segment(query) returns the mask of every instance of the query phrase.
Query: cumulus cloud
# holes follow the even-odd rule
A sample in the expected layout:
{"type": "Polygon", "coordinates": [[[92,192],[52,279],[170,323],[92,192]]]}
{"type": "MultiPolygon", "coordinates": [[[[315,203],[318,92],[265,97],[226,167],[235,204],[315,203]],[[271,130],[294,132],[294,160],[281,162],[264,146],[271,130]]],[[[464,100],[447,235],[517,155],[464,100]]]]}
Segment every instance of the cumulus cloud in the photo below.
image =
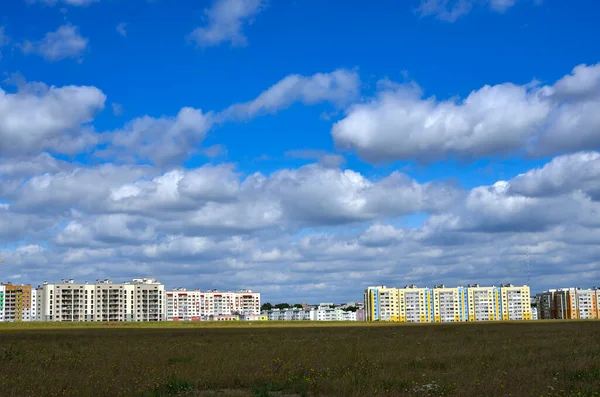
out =
{"type": "Polygon", "coordinates": [[[46,33],[45,37],[37,41],[25,41],[20,45],[22,50],[25,54],[36,54],[40,55],[49,61],[57,61],[69,58],[74,58],[80,60],[88,45],[88,39],[81,36],[77,27],[72,25],[67,24],[59,27],[56,31],[46,33]]]}
{"type": "Polygon", "coordinates": [[[111,147],[104,152],[104,156],[111,156],[118,155],[122,158],[129,156],[134,160],[149,160],[158,165],[168,165],[184,160],[197,150],[197,146],[203,141],[206,134],[213,124],[211,113],[204,113],[198,109],[186,107],[181,109],[175,117],[165,117],[156,118],[145,116],[137,118],[129,122],[121,129],[106,134],[104,138],[110,142],[111,147]]]}
{"type": "MultiPolygon", "coordinates": [[[[103,141],[110,146],[98,152],[98,157],[110,159],[117,157],[121,161],[149,161],[159,166],[171,166],[179,163],[195,153],[203,153],[210,157],[223,154],[220,145],[203,149],[199,148],[207,133],[216,124],[250,119],[263,114],[272,114],[287,108],[296,102],[311,105],[327,102],[340,106],[358,97],[360,81],[357,72],[342,69],[327,73],[318,73],[311,76],[291,75],[284,78],[249,102],[235,104],[219,112],[207,111],[186,107],[182,108],[175,117],[166,116],[158,117],[144,116],[131,120],[122,128],[103,135],[103,141]]],[[[341,158],[330,155],[323,159],[323,164],[338,165],[341,158]]]]}
{"type": "Polygon", "coordinates": [[[555,196],[580,191],[584,192],[597,200],[600,199],[600,154],[596,152],[582,152],[558,157],[541,167],[516,176],[510,182],[511,191],[515,193],[530,197],[544,197],[555,196]]]}
{"type": "Polygon", "coordinates": [[[96,138],[87,125],[99,111],[103,109],[106,97],[99,89],[89,86],[77,86],[49,87],[41,83],[27,83],[20,86],[16,93],[9,93],[0,88],[0,155],[6,156],[35,153],[45,150],[51,150],[61,153],[75,153],[94,143],[96,138]]]}
{"type": "Polygon", "coordinates": [[[486,6],[492,11],[502,13],[515,4],[517,0],[483,0],[479,1],[475,0],[421,0],[421,5],[417,8],[417,12],[423,17],[428,16],[434,16],[438,19],[449,22],[454,22],[462,16],[468,14],[475,5],[482,5],[486,6]]]}
{"type": "Polygon", "coordinates": [[[230,42],[232,46],[243,46],[247,44],[247,39],[243,32],[244,26],[250,24],[253,18],[264,8],[265,4],[264,0],[215,0],[212,6],[204,10],[207,21],[206,26],[196,27],[188,37],[201,47],[205,47],[216,46],[225,42],[230,42]]]}
{"type": "Polygon", "coordinates": [[[218,116],[223,119],[247,119],[263,114],[271,114],[288,107],[294,103],[299,102],[309,106],[319,103],[328,102],[341,106],[355,100],[359,96],[360,80],[358,74],[354,71],[343,69],[339,69],[329,73],[319,73],[309,76],[295,74],[287,76],[263,92],[256,98],[249,102],[232,105],[218,116]]]}
{"type": "Polygon", "coordinates": [[[423,162],[435,161],[452,157],[470,160],[475,158],[520,153],[524,152],[535,156],[555,154],[598,147],[600,139],[596,132],[600,125],[600,116],[594,111],[600,102],[599,65],[588,66],[581,65],[551,86],[541,86],[534,84],[518,85],[507,83],[483,87],[470,93],[465,99],[438,100],[434,97],[424,98],[421,90],[413,85],[389,85],[368,102],[353,105],[347,111],[346,117],[335,124],[331,131],[336,144],[341,147],[354,149],[363,157],[371,162],[416,159],[423,162]]]}

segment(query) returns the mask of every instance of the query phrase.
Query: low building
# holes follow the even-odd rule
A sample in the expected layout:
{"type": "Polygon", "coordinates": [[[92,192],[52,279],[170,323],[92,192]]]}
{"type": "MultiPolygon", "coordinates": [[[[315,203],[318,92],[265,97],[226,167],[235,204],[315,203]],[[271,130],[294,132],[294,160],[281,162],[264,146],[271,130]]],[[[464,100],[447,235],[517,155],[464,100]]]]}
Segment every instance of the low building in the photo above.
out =
{"type": "Polygon", "coordinates": [[[364,318],[364,312],[361,308],[355,311],[347,310],[339,306],[335,307],[329,303],[324,304],[320,304],[318,307],[296,308],[273,309],[264,311],[261,313],[266,316],[269,321],[357,321],[364,318]]]}

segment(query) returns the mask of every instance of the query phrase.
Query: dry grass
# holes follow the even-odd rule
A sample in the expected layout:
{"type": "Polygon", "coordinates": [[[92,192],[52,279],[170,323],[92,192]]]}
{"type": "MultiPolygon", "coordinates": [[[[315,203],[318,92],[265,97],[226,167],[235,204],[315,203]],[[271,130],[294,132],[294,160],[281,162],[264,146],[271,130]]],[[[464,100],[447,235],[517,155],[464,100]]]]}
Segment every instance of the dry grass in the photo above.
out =
{"type": "Polygon", "coordinates": [[[147,326],[90,326],[72,327],[43,325],[47,329],[37,329],[40,325],[13,325],[0,327],[0,396],[167,396],[172,395],[213,396],[491,396],[597,396],[600,391],[600,322],[530,322],[520,323],[402,326],[332,326],[310,324],[281,327],[262,324],[205,325],[147,326]]]}

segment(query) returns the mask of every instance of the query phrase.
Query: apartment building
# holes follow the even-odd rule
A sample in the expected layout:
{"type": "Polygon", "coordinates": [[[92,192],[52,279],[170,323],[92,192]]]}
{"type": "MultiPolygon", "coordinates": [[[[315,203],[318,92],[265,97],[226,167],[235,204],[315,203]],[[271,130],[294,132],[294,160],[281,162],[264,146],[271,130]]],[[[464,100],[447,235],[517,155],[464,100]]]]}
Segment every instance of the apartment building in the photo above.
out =
{"type": "Polygon", "coordinates": [[[211,316],[221,316],[240,315],[244,316],[260,314],[260,293],[249,290],[231,291],[226,292],[215,290],[204,291],[196,290],[187,290],[183,287],[178,289],[166,291],[166,319],[169,321],[193,321],[210,320],[211,316]]]}
{"type": "Polygon", "coordinates": [[[537,305],[537,314],[539,319],[596,319],[600,318],[600,288],[586,289],[572,288],[562,288],[545,291],[536,295],[537,305]]]}
{"type": "Polygon", "coordinates": [[[262,315],[266,316],[269,321],[317,321],[317,314],[315,309],[307,307],[308,308],[292,308],[280,309],[276,308],[269,310],[263,311],[262,315]]]}
{"type": "Polygon", "coordinates": [[[474,285],[463,287],[448,288],[443,285],[436,286],[432,288],[419,288],[414,285],[407,286],[403,288],[389,288],[382,285],[367,288],[364,295],[366,316],[366,321],[429,322],[498,321],[503,320],[531,320],[531,312],[529,299],[529,287],[508,285],[485,287],[474,285]]]}
{"type": "Polygon", "coordinates": [[[457,322],[466,321],[469,317],[468,296],[467,289],[463,287],[451,288],[447,288],[443,285],[433,287],[434,312],[434,322],[457,322]]]}
{"type": "Polygon", "coordinates": [[[359,309],[354,312],[346,310],[342,307],[332,307],[333,304],[322,304],[317,307],[274,309],[263,311],[262,314],[270,321],[360,321],[364,321],[364,313],[363,309],[359,309]]]}
{"type": "Polygon", "coordinates": [[[10,283],[3,284],[4,296],[3,302],[4,310],[3,321],[13,322],[32,321],[37,314],[37,306],[33,304],[36,297],[34,292],[32,295],[32,289],[31,285],[14,285],[10,283]]]}
{"type": "Polygon", "coordinates": [[[4,285],[0,285],[0,322],[3,322],[4,320],[4,307],[5,291],[5,287],[4,285]]]}
{"type": "Polygon", "coordinates": [[[36,317],[41,321],[67,322],[80,321],[164,321],[164,311],[165,305],[164,286],[152,278],[136,278],[131,281],[117,284],[113,284],[110,280],[96,280],[95,284],[86,283],[77,283],[73,280],[63,280],[59,283],[51,284],[46,282],[39,289],[41,307],[37,307],[41,313],[36,317]]]}

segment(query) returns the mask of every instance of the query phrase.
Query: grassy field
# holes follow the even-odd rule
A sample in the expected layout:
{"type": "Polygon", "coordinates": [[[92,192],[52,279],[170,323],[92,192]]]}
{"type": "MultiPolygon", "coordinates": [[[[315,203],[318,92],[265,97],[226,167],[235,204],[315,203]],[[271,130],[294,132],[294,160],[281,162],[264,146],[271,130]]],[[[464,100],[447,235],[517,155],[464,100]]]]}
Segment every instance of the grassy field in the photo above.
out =
{"type": "Polygon", "coordinates": [[[434,325],[396,325],[380,326],[312,323],[280,324],[196,324],[110,325],[86,324],[76,327],[46,324],[13,324],[0,326],[0,396],[163,396],[178,395],[201,396],[552,396],[598,396],[600,392],[600,323],[583,321],[434,325]]]}

